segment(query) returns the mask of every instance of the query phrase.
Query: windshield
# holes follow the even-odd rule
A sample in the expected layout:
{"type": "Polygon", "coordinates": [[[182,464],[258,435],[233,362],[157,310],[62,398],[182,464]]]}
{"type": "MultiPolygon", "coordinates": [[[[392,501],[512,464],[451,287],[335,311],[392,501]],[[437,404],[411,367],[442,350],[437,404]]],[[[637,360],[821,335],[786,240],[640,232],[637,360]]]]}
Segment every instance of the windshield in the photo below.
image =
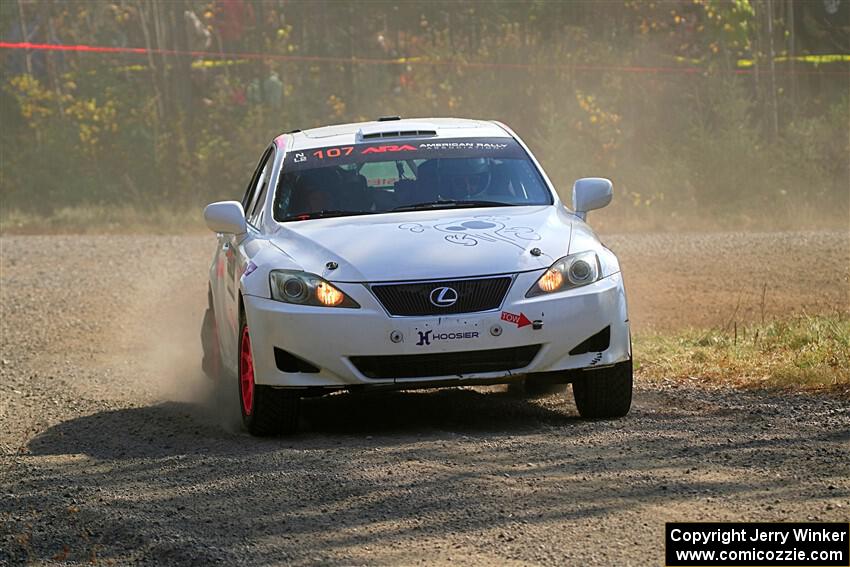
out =
{"type": "Polygon", "coordinates": [[[337,146],[289,152],[285,158],[274,203],[274,218],[280,222],[315,218],[446,208],[491,207],[552,204],[553,199],[539,172],[522,147],[512,138],[467,139],[435,140],[394,143],[379,142],[349,146],[337,146]]]}

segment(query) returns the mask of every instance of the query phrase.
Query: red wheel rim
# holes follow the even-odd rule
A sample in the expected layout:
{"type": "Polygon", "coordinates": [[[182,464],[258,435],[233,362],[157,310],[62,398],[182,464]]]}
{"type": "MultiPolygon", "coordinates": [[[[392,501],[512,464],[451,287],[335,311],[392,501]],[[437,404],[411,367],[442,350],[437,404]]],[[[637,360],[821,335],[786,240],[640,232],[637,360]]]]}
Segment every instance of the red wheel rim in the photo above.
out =
{"type": "Polygon", "coordinates": [[[240,362],[240,387],[243,413],[246,415],[251,415],[253,407],[254,383],[254,373],[249,334],[247,325],[243,327],[241,343],[240,362]]]}

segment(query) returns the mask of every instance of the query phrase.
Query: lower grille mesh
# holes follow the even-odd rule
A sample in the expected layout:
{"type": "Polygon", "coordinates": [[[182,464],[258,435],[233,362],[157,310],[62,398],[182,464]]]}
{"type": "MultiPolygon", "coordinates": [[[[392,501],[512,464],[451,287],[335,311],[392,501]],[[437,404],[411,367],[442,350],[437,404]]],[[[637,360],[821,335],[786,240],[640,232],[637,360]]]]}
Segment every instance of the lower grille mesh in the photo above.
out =
{"type": "Polygon", "coordinates": [[[360,372],[370,379],[404,379],[502,371],[524,368],[530,364],[540,349],[541,344],[510,348],[430,354],[377,356],[354,356],[349,359],[360,372]]]}

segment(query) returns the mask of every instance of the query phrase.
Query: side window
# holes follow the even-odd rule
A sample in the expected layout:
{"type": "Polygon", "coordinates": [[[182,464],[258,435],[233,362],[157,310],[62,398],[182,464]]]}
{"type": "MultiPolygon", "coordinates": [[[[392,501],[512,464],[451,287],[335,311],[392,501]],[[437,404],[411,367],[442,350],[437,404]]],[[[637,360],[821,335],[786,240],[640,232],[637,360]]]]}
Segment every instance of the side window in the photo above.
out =
{"type": "Polygon", "coordinates": [[[248,222],[257,227],[261,216],[274,164],[275,153],[273,149],[267,157],[259,177],[257,181],[254,201],[251,206],[250,211],[246,212],[248,222]]]}
{"type": "Polygon", "coordinates": [[[275,152],[273,148],[268,148],[256,170],[242,203],[248,223],[254,225],[262,208],[263,199],[273,165],[275,152]]]}
{"type": "MultiPolygon", "coordinates": [[[[260,165],[258,165],[253,174],[248,184],[244,195],[241,201],[242,207],[243,205],[243,210],[247,211],[248,205],[253,197],[255,186],[256,186],[255,181],[257,177],[258,173],[260,169],[260,165]]],[[[261,163],[264,161],[265,153],[262,160],[261,158],[261,163]]]]}

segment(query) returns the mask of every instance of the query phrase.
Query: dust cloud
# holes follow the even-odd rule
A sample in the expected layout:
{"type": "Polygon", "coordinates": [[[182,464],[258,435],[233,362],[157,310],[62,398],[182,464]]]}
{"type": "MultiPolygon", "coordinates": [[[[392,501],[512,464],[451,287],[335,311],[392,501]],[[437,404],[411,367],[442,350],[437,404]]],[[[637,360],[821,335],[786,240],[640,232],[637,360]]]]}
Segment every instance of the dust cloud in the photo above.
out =
{"type": "Polygon", "coordinates": [[[132,389],[144,388],[143,396],[152,403],[182,403],[204,421],[232,432],[239,431],[238,405],[233,401],[236,395],[236,384],[217,382],[204,374],[201,368],[202,350],[200,339],[200,328],[206,304],[206,262],[214,240],[210,237],[182,242],[201,245],[190,247],[188,266],[180,270],[162,269],[161,258],[146,258],[147,269],[139,271],[145,275],[126,297],[126,303],[120,316],[121,322],[107,336],[105,340],[112,343],[108,349],[125,358],[134,370],[126,379],[135,382],[132,389]]]}

